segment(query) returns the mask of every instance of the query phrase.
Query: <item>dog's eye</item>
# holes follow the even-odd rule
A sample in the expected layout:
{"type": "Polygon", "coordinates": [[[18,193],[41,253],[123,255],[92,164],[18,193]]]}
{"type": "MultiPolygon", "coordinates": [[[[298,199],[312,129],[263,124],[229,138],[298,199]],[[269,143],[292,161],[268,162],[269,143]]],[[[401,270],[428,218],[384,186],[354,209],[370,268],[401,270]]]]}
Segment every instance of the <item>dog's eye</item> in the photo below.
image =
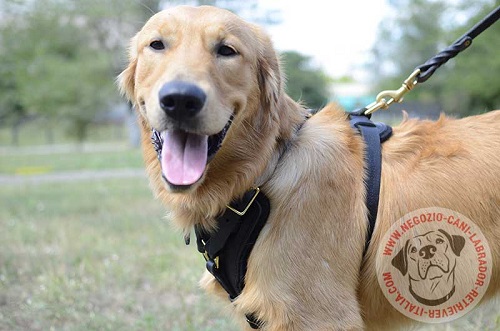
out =
{"type": "Polygon", "coordinates": [[[417,248],[416,247],[412,247],[410,251],[412,252],[410,253],[416,253],[417,252],[417,248]]]}
{"type": "Polygon", "coordinates": [[[227,45],[221,44],[217,49],[217,55],[227,57],[234,56],[238,54],[236,50],[232,47],[227,45]]]}
{"type": "Polygon", "coordinates": [[[444,243],[444,240],[440,238],[439,238],[437,239],[436,240],[436,244],[440,244],[444,243]]]}
{"type": "Polygon", "coordinates": [[[161,50],[165,49],[165,46],[163,42],[159,40],[154,40],[156,41],[152,41],[149,46],[153,49],[156,50],[161,50]]]}

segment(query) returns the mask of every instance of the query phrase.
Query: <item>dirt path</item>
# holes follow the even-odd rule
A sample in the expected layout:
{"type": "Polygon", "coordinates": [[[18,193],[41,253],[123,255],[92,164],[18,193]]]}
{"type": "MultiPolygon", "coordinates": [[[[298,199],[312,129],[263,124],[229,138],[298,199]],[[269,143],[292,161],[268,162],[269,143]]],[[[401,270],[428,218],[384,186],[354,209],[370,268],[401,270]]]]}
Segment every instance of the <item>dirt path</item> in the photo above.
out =
{"type": "Polygon", "coordinates": [[[63,182],[77,181],[96,180],[100,180],[120,178],[128,178],[145,177],[145,169],[104,169],[102,170],[88,170],[72,171],[34,175],[0,175],[0,185],[36,184],[42,183],[63,182]]]}
{"type": "Polygon", "coordinates": [[[81,152],[109,152],[124,151],[131,148],[129,144],[123,143],[85,143],[81,144],[59,144],[49,145],[27,146],[0,146],[0,156],[13,155],[44,155],[70,153],[76,151],[81,152]]]}

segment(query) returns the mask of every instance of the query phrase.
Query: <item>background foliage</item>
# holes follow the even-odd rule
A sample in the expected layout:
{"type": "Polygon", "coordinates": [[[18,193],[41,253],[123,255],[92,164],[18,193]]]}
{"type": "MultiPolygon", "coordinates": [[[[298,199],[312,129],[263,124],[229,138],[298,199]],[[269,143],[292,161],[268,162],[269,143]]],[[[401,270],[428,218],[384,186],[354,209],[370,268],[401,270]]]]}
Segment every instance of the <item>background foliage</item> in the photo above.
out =
{"type": "MultiPolygon", "coordinates": [[[[122,101],[117,93],[114,79],[126,64],[125,54],[128,41],[151,15],[168,2],[155,0],[140,1],[132,0],[36,0],[0,0],[0,125],[13,127],[13,140],[17,142],[17,129],[32,119],[43,119],[49,142],[53,141],[53,126],[62,126],[79,141],[86,140],[91,125],[122,101]]],[[[257,11],[257,1],[211,0],[192,1],[169,1],[168,4],[201,4],[218,5],[237,12],[244,12],[255,21],[265,25],[279,22],[279,16],[273,11],[257,11]]],[[[311,81],[304,86],[304,80],[290,80],[290,88],[297,96],[314,106],[324,105],[328,97],[324,80],[311,81]],[[294,81],[299,83],[299,87],[294,87],[294,81]]],[[[308,58],[302,57],[299,73],[322,76],[318,71],[307,67],[308,58]]],[[[287,66],[292,71],[296,66],[287,66]]],[[[299,76],[291,72],[290,77],[299,76]]]]}
{"type": "MultiPolygon", "coordinates": [[[[12,140],[16,142],[19,129],[27,122],[34,119],[41,120],[49,142],[53,141],[53,127],[62,127],[79,142],[87,139],[90,127],[123,102],[116,90],[114,79],[125,65],[125,50],[129,39],[160,6],[179,4],[209,4],[227,8],[264,25],[279,23],[279,12],[260,9],[256,0],[242,2],[233,0],[109,0],[105,1],[91,0],[0,0],[0,126],[12,128],[12,140]]],[[[371,82],[360,82],[374,85],[373,91],[398,87],[403,79],[417,66],[443,49],[500,3],[498,0],[478,0],[473,2],[462,0],[390,0],[391,9],[380,25],[369,68],[375,74],[371,82]]],[[[418,88],[406,99],[416,101],[421,105],[435,104],[435,108],[460,115],[467,115],[500,107],[500,74],[500,58],[497,51],[500,40],[500,24],[496,24],[476,39],[471,47],[458,57],[442,67],[422,88],[418,88]]],[[[287,92],[295,99],[314,109],[320,108],[334,97],[330,84],[333,80],[314,64],[310,57],[293,51],[285,51],[282,56],[287,79],[287,92]]]]}
{"type": "Polygon", "coordinates": [[[294,51],[287,51],[282,53],[282,60],[287,77],[287,93],[295,100],[302,101],[305,106],[317,110],[326,105],[329,99],[329,77],[319,68],[313,66],[311,58],[294,51]]]}

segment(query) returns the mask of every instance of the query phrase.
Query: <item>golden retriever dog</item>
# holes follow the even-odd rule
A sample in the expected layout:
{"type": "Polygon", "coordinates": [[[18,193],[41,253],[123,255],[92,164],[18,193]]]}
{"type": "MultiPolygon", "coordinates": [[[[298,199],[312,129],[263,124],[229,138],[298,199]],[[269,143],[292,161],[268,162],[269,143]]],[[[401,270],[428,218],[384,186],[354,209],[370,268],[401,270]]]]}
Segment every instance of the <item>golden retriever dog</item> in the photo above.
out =
{"type": "Polygon", "coordinates": [[[227,11],[211,7],[194,7],[180,6],[163,11],[153,16],[131,41],[128,66],[118,78],[120,88],[139,112],[143,153],[152,188],[160,201],[171,211],[173,223],[188,234],[196,223],[208,231],[216,228],[216,218],[230,202],[240,197],[250,188],[258,186],[271,202],[270,215],[250,255],[243,292],[230,304],[225,292],[207,271],[201,282],[202,288],[219,295],[233,307],[236,318],[242,320],[242,328],[251,330],[245,322],[245,314],[252,313],[262,322],[262,331],[400,329],[413,322],[393,308],[378,285],[375,265],[377,251],[383,236],[395,221],[412,210],[435,206],[451,209],[468,216],[482,231],[490,244],[493,266],[490,284],[483,301],[497,293],[500,285],[500,111],[462,119],[450,119],[443,116],[436,122],[405,119],[383,145],[380,202],[375,230],[368,251],[364,252],[368,224],[364,181],[365,145],[359,133],[351,128],[345,112],[334,105],[329,105],[306,121],[307,111],[284,92],[284,80],[278,56],[267,34],[260,28],[227,11]],[[160,133],[164,142],[160,161],[150,141],[152,127],[160,133]]]}

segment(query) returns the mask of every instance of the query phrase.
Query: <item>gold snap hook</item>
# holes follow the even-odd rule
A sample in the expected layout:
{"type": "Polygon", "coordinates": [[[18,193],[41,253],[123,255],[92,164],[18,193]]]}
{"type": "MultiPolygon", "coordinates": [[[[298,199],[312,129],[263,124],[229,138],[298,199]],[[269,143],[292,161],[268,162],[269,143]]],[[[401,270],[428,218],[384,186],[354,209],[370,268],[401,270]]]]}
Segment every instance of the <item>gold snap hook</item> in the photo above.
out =
{"type": "Polygon", "coordinates": [[[408,78],[404,80],[401,87],[397,90],[388,90],[380,92],[376,97],[376,101],[372,103],[366,107],[367,109],[363,114],[367,115],[371,114],[380,109],[388,109],[390,105],[396,102],[399,103],[403,101],[403,97],[416,86],[417,82],[417,78],[420,73],[420,69],[416,69],[408,78]]]}

